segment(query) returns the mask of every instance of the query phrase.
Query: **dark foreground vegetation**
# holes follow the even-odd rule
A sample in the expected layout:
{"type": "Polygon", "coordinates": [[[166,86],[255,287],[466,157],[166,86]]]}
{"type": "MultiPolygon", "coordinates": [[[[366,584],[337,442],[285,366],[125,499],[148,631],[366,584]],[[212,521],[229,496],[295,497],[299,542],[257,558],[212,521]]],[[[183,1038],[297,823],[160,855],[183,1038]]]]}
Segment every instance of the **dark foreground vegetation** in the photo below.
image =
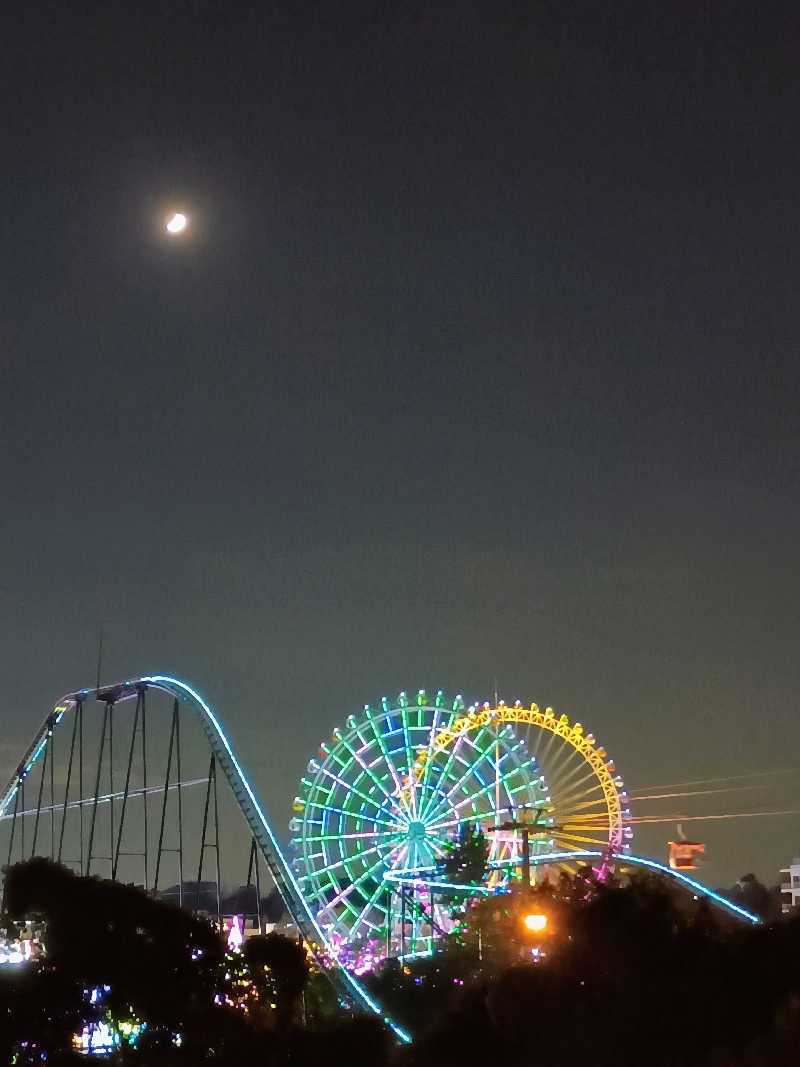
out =
{"type": "Polygon", "coordinates": [[[322,1064],[466,1067],[479,1064],[545,1062],[550,1067],[591,1063],[600,1067],[748,1067],[797,1062],[800,1041],[800,920],[793,918],[756,927],[712,913],[708,907],[646,878],[619,885],[598,885],[589,873],[529,892],[492,897],[469,909],[461,928],[435,956],[404,966],[390,960],[366,981],[388,1012],[416,1035],[412,1047],[400,1047],[377,1018],[353,1018],[340,1010],[324,976],[311,971],[300,945],[274,935],[249,939],[242,953],[230,955],[209,923],[129,887],[77,876],[45,860],[32,860],[7,871],[6,922],[35,918],[45,923],[46,956],[0,976],[0,1063],[76,1064],[87,1060],[72,1050],[73,1036],[92,1018],[146,1022],[134,1047],[123,1043],[110,1061],[147,1067],[198,1063],[260,1067],[322,1064]],[[546,930],[530,932],[523,919],[531,913],[547,916],[546,930]]]}

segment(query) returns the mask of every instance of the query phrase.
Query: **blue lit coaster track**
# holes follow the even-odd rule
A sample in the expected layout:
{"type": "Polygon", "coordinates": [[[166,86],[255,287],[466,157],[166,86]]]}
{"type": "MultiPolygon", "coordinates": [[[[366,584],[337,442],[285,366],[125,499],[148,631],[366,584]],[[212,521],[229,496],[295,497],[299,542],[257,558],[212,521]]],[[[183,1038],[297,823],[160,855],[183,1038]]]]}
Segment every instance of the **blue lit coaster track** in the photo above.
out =
{"type": "MultiPolygon", "coordinates": [[[[762,924],[761,918],[698,881],[657,861],[629,853],[611,853],[594,850],[571,851],[565,852],[540,853],[531,856],[530,861],[532,866],[560,865],[569,862],[596,863],[600,865],[609,859],[613,860],[622,872],[627,867],[639,868],[650,871],[676,884],[693,895],[695,899],[702,898],[734,917],[754,925],[762,924]]],[[[384,874],[385,881],[394,885],[467,895],[495,895],[499,890],[480,885],[468,885],[442,881],[434,868],[417,868],[419,869],[398,872],[388,871],[384,874]]]]}
{"type": "MultiPolygon", "coordinates": [[[[279,845],[274,832],[219,720],[212,709],[194,689],[184,681],[165,675],[150,675],[115,685],[83,690],[65,696],[46,718],[0,797],[0,819],[16,818],[17,807],[24,792],[24,782],[39,759],[47,759],[48,749],[55,730],[69,713],[81,707],[86,700],[96,699],[112,707],[121,702],[139,699],[147,690],[157,690],[167,694],[190,710],[201,726],[217,764],[224,773],[235,799],[292,920],[305,941],[328,965],[335,955],[307,902],[279,845]]],[[[352,974],[343,967],[334,965],[328,972],[340,997],[346,1002],[382,1017],[403,1042],[411,1041],[409,1035],[388,1017],[352,974]]],[[[38,827],[43,789],[40,785],[36,821],[38,827]]],[[[45,768],[43,764],[41,777],[44,783],[45,768]]]]}

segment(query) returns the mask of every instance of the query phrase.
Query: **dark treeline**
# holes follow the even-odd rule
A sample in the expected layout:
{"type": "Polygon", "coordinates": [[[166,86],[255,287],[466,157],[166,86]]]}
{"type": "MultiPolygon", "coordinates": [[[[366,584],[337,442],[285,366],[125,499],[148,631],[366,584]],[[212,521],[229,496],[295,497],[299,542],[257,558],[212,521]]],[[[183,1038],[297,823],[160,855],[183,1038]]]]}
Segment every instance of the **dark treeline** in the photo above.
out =
{"type": "Polygon", "coordinates": [[[621,885],[600,885],[588,874],[544,884],[531,892],[492,897],[468,910],[461,928],[435,956],[404,965],[389,960],[366,982],[391,1015],[415,1033],[414,1045],[401,1048],[378,1019],[344,1015],[323,975],[310,973],[301,947],[276,935],[249,939],[233,965],[217,933],[206,921],[130,887],[76,875],[46,860],[33,860],[7,870],[6,922],[35,918],[46,923],[46,956],[22,969],[7,968],[0,981],[0,1062],[32,1063],[67,1064],[87,1061],[71,1050],[72,1036],[92,1016],[134,1017],[148,1022],[136,1049],[122,1048],[111,1060],[157,1067],[170,1064],[260,1065],[334,1063],[380,1067],[453,1067],[542,1060],[553,1067],[591,1062],[601,1067],[689,1067],[753,1067],[795,1060],[800,1043],[800,919],[791,918],[755,927],[732,919],[645,876],[621,885]],[[530,938],[521,920],[529,910],[548,915],[547,933],[530,938]],[[105,989],[100,1005],[87,1003],[87,989],[105,989]]]}
{"type": "MultiPolygon", "coordinates": [[[[755,927],[726,917],[708,904],[677,893],[650,877],[637,877],[624,886],[589,885],[580,879],[566,879],[525,896],[525,907],[549,913],[554,929],[547,957],[538,964],[513,962],[515,919],[513,906],[500,918],[501,944],[492,943],[483,938],[483,962],[468,939],[458,958],[436,957],[427,962],[420,987],[441,988],[441,1011],[418,1021],[417,1039],[407,1058],[412,1065],[470,1066],[490,1062],[525,1062],[534,1057],[555,1066],[591,1062],[599,1067],[699,1067],[752,1067],[796,1060],[800,1042],[800,973],[795,965],[800,949],[800,917],[755,927]],[[468,968],[463,954],[472,955],[471,981],[459,982],[468,968]]],[[[399,1015],[414,1009],[413,1000],[395,995],[399,1015]]],[[[393,985],[379,989],[390,1003],[393,985]]],[[[496,908],[497,897],[476,909],[496,908]]],[[[405,988],[415,978],[401,972],[405,988]]]]}

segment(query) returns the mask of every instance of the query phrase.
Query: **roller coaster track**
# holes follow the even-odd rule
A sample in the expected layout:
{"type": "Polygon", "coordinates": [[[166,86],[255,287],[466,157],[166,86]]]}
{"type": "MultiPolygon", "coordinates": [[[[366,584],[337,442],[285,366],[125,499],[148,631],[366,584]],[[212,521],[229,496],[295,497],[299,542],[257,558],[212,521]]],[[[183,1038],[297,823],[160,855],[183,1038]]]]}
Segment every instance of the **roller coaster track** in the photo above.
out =
{"type": "MultiPolygon", "coordinates": [[[[739,919],[754,925],[762,924],[761,918],[698,881],[657,861],[628,853],[612,853],[596,850],[569,851],[533,854],[530,859],[531,866],[570,863],[580,860],[596,860],[601,863],[609,859],[613,860],[622,871],[627,866],[638,867],[649,870],[689,892],[697,899],[702,897],[717,907],[739,919]]],[[[410,871],[387,871],[383,880],[399,885],[424,886],[432,890],[477,895],[495,895],[499,890],[487,886],[445,882],[437,879],[435,868],[418,868],[410,871]]]]}
{"type": "MultiPolygon", "coordinates": [[[[25,778],[43,754],[55,728],[66,714],[84,700],[95,697],[99,700],[115,704],[135,698],[145,690],[160,690],[178,700],[192,712],[200,723],[215,759],[223,772],[292,920],[305,941],[316,954],[335,960],[335,954],[310,908],[280,847],[274,832],[219,720],[212,709],[194,689],[184,681],[165,675],[150,675],[115,685],[83,690],[65,696],[48,715],[32,741],[16,771],[0,796],[0,818],[6,816],[25,778]]],[[[380,1016],[402,1041],[409,1042],[411,1037],[389,1018],[350,972],[337,965],[329,971],[338,994],[347,1002],[380,1016]]]]}

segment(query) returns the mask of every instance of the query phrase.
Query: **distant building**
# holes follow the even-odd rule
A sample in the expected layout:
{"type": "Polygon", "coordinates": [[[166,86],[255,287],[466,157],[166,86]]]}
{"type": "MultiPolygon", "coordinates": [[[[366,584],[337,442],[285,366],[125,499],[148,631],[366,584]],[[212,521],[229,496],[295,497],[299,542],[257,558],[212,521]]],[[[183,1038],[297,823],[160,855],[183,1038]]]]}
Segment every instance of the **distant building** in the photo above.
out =
{"type": "Polygon", "coordinates": [[[254,934],[276,931],[292,938],[296,937],[297,933],[286,912],[284,904],[277,889],[273,889],[260,900],[260,931],[259,926],[259,910],[256,887],[252,884],[241,886],[232,892],[217,895],[217,883],[213,881],[184,881],[182,885],[177,883],[157,892],[157,896],[176,905],[182,904],[184,908],[212,920],[216,920],[218,909],[223,922],[223,930],[228,933],[233,916],[239,915],[242,925],[242,932],[245,938],[254,934]]]}
{"type": "Polygon", "coordinates": [[[781,870],[782,879],[780,888],[781,892],[782,910],[784,914],[800,907],[800,857],[796,857],[788,868],[781,870]]]}

